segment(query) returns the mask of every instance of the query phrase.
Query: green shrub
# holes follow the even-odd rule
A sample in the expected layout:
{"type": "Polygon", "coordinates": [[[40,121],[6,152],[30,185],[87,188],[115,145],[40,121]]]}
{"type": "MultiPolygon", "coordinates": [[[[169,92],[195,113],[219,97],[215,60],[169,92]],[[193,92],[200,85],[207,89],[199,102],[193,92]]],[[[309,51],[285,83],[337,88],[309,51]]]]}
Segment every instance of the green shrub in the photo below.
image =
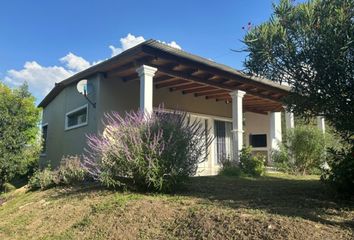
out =
{"type": "Polygon", "coordinates": [[[326,137],[320,130],[315,127],[309,126],[301,126],[301,125],[289,130],[288,130],[286,134],[286,138],[284,142],[280,144],[279,150],[272,152],[272,158],[275,166],[278,170],[283,171],[294,174],[305,174],[318,173],[321,167],[326,161],[326,137]]]}
{"type": "Polygon", "coordinates": [[[33,190],[39,189],[44,190],[52,187],[58,184],[58,176],[57,171],[53,171],[49,168],[51,167],[47,167],[42,170],[37,170],[29,180],[28,185],[29,188],[33,190]]]}
{"type": "Polygon", "coordinates": [[[106,129],[103,136],[89,136],[88,141],[89,148],[84,160],[84,164],[92,177],[108,187],[127,186],[131,186],[146,190],[165,192],[173,191],[177,187],[190,176],[195,174],[199,163],[205,161],[208,153],[207,149],[211,142],[209,135],[209,130],[204,128],[199,121],[192,121],[186,113],[180,112],[165,113],[161,108],[157,114],[146,115],[141,112],[134,112],[126,114],[125,118],[115,113],[106,116],[106,129]]]}
{"type": "Polygon", "coordinates": [[[265,156],[261,155],[252,155],[252,148],[250,147],[246,147],[241,150],[240,159],[240,167],[243,173],[247,174],[248,175],[257,177],[263,175],[265,171],[265,165],[264,167],[265,160],[265,156]]]}
{"type": "Polygon", "coordinates": [[[284,144],[279,144],[279,150],[274,150],[272,153],[272,157],[271,157],[275,168],[279,171],[288,173],[293,174],[295,174],[294,168],[295,169],[294,163],[295,162],[290,160],[288,152],[286,149],[284,144]]]}
{"type": "Polygon", "coordinates": [[[238,177],[240,176],[242,172],[239,166],[233,161],[232,161],[228,158],[224,158],[220,160],[221,164],[221,167],[219,171],[218,175],[223,176],[238,177]]]}
{"type": "Polygon", "coordinates": [[[32,190],[39,189],[44,190],[55,186],[62,185],[72,185],[83,182],[88,179],[88,175],[87,171],[83,168],[81,164],[81,160],[79,156],[67,156],[62,158],[60,165],[57,169],[53,170],[49,167],[45,168],[41,170],[37,170],[29,180],[28,184],[29,188],[34,189],[32,190]]]}
{"type": "Polygon", "coordinates": [[[3,191],[6,193],[11,192],[17,189],[16,188],[16,187],[10,183],[4,183],[3,186],[3,191]]]}
{"type": "Polygon", "coordinates": [[[323,181],[336,190],[339,195],[346,197],[354,197],[354,148],[350,151],[346,150],[337,151],[339,150],[333,150],[329,151],[328,162],[329,166],[329,170],[324,170],[321,176],[321,180],[323,181]]]}
{"type": "Polygon", "coordinates": [[[87,172],[81,165],[81,160],[79,156],[67,156],[62,158],[61,163],[58,170],[57,171],[58,176],[59,184],[67,185],[71,185],[82,182],[87,178],[87,172]]]}
{"type": "Polygon", "coordinates": [[[223,176],[237,177],[241,176],[242,172],[240,168],[241,167],[235,166],[228,166],[230,167],[221,168],[218,174],[218,175],[223,176]]]}

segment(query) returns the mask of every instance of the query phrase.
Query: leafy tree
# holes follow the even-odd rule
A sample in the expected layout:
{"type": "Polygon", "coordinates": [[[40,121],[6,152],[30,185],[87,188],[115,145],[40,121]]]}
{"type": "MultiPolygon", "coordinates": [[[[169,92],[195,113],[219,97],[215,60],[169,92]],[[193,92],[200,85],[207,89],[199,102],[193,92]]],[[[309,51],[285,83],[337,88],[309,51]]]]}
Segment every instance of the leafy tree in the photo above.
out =
{"type": "Polygon", "coordinates": [[[5,182],[10,181],[17,175],[22,175],[27,173],[29,166],[33,165],[37,159],[40,148],[40,142],[38,138],[39,129],[38,125],[40,117],[40,110],[36,108],[34,97],[29,93],[27,84],[22,85],[19,89],[11,89],[0,82],[0,188],[5,182]]]}
{"type": "Polygon", "coordinates": [[[261,25],[251,28],[245,36],[244,41],[247,47],[248,57],[245,62],[245,67],[253,74],[260,75],[280,83],[284,82],[292,86],[294,92],[285,100],[294,113],[308,119],[313,116],[320,115],[324,116],[329,123],[335,127],[342,137],[353,144],[354,138],[354,40],[354,0],[311,0],[305,3],[296,4],[290,0],[281,0],[278,5],[274,5],[274,12],[270,19],[261,25]]]}

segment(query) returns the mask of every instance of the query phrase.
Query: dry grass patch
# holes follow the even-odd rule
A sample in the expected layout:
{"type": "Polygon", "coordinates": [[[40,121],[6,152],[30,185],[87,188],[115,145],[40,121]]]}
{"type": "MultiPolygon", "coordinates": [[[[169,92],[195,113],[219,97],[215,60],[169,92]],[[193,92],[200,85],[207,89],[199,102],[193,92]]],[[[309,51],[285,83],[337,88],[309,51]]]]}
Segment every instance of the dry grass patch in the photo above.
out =
{"type": "Polygon", "coordinates": [[[192,178],[185,189],[174,195],[129,193],[115,192],[101,189],[96,186],[79,187],[66,189],[58,188],[45,191],[29,192],[22,189],[2,197],[7,200],[0,208],[0,239],[236,239],[353,239],[354,221],[354,203],[336,200],[325,194],[324,189],[316,177],[299,178],[282,175],[271,175],[260,179],[244,178],[208,177],[192,178]]]}

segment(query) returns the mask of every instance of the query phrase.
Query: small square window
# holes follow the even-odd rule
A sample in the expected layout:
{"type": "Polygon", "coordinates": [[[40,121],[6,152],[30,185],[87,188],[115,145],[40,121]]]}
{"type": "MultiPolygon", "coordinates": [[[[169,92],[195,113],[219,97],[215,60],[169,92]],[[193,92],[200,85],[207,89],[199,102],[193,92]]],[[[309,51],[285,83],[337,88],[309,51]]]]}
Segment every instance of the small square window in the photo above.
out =
{"type": "Polygon", "coordinates": [[[88,110],[87,105],[84,106],[79,108],[66,114],[66,129],[69,129],[78,127],[83,126],[87,124],[87,120],[88,110]]]}
{"type": "Polygon", "coordinates": [[[252,147],[267,147],[267,135],[265,134],[250,134],[249,137],[249,142],[252,147]]]}

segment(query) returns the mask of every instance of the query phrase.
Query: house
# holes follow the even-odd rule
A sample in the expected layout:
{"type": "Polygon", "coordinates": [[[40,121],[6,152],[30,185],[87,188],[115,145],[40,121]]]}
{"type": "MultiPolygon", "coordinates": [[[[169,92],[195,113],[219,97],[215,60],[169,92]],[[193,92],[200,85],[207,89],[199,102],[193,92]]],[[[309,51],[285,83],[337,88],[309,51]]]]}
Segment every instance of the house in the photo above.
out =
{"type": "MultiPolygon", "coordinates": [[[[211,133],[215,136],[214,142],[210,148],[208,161],[201,163],[198,169],[198,175],[212,175],[217,173],[221,158],[227,156],[238,156],[243,145],[252,145],[255,152],[266,154],[270,163],[270,152],[275,149],[282,138],[282,122],[281,117],[284,110],[282,99],[289,93],[290,88],[265,79],[249,76],[232,68],[171,47],[154,40],[148,40],[112,58],[91,67],[57,84],[38,106],[43,108],[42,131],[45,140],[41,160],[41,164],[49,164],[54,167],[58,165],[63,156],[68,155],[82,154],[86,145],[86,134],[95,133],[100,133],[105,129],[102,120],[105,113],[113,111],[123,114],[127,111],[141,109],[147,112],[151,112],[162,103],[166,109],[174,109],[183,110],[190,113],[191,117],[200,119],[204,126],[211,129],[211,133]],[[87,79],[92,89],[85,97],[77,91],[77,83],[83,79],[87,79]]],[[[290,128],[294,126],[293,114],[285,111],[286,127],[290,128]]]]}

